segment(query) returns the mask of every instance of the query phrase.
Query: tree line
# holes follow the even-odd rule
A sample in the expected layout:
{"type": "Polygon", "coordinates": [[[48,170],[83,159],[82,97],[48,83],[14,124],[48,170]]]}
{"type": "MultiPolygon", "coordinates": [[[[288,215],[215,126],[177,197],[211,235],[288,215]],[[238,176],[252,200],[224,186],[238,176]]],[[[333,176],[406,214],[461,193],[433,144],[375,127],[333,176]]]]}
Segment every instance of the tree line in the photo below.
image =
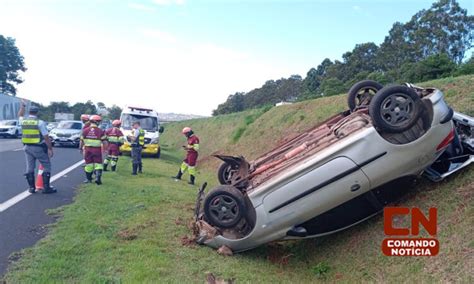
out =
{"type": "Polygon", "coordinates": [[[288,78],[282,78],[278,80],[268,80],[262,86],[247,93],[239,92],[229,96],[225,102],[221,104],[213,111],[213,115],[230,113],[277,103],[281,101],[290,101],[311,99],[345,93],[355,82],[366,79],[372,79],[383,84],[399,82],[418,82],[450,76],[455,76],[467,74],[474,74],[474,53],[464,62],[466,54],[473,46],[474,30],[474,16],[467,15],[467,10],[462,8],[456,0],[438,0],[428,9],[424,9],[418,12],[406,23],[395,22],[380,46],[372,42],[357,44],[352,50],[342,54],[342,60],[325,59],[315,68],[311,68],[304,79],[299,75],[292,75],[288,78]]]}
{"type": "Polygon", "coordinates": [[[108,119],[110,120],[119,119],[122,111],[122,108],[114,104],[110,107],[106,107],[105,103],[98,102],[96,106],[93,102],[89,100],[85,103],[79,102],[71,105],[67,102],[52,102],[48,105],[38,105],[40,109],[39,118],[48,121],[54,121],[55,113],[74,113],[74,120],[79,120],[82,114],[101,114],[103,119],[108,119]]]}

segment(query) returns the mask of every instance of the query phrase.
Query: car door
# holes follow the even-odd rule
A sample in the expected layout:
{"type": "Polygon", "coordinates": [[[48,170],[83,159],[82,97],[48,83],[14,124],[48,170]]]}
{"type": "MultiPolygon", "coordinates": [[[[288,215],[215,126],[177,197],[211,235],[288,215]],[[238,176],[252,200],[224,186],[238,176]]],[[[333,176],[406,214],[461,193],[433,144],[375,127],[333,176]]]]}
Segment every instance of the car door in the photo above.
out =
{"type": "Polygon", "coordinates": [[[343,156],[333,159],[319,166],[313,167],[309,166],[300,176],[289,181],[282,186],[266,195],[263,200],[263,204],[268,216],[269,222],[284,222],[290,224],[300,224],[341,204],[356,197],[370,189],[370,184],[367,177],[353,161],[343,156]]]}

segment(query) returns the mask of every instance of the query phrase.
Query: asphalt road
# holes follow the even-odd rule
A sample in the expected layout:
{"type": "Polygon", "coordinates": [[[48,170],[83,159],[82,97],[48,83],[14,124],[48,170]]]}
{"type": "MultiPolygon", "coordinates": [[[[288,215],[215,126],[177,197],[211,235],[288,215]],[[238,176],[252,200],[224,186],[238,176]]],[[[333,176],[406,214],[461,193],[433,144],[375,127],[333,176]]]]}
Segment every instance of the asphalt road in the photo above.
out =
{"type": "Polygon", "coordinates": [[[52,159],[52,185],[57,189],[59,193],[46,195],[39,193],[30,195],[26,194],[27,184],[23,175],[25,171],[25,161],[23,147],[19,139],[0,139],[0,277],[4,274],[10,261],[15,258],[9,256],[22,249],[33,245],[46,234],[45,225],[54,222],[55,218],[45,214],[45,210],[58,207],[71,202],[76,188],[81,184],[84,178],[83,173],[83,167],[78,164],[82,157],[77,148],[54,148],[54,155],[52,159]],[[63,173],[67,168],[71,171],[63,173]],[[77,166],[71,169],[73,165],[77,166]]]}

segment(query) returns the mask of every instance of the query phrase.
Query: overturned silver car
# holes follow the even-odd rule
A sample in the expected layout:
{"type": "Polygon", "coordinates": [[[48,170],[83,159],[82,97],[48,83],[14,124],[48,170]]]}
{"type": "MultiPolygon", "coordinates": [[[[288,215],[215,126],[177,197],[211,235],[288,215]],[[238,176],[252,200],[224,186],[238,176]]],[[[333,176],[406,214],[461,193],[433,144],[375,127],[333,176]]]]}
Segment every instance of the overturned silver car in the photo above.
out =
{"type": "Polygon", "coordinates": [[[367,80],[355,84],[348,93],[349,110],[335,116],[277,147],[253,161],[249,162],[242,157],[215,155],[224,162],[217,173],[221,184],[205,195],[203,186],[199,192],[196,204],[196,239],[198,243],[217,248],[225,246],[236,252],[250,249],[271,241],[322,236],[342,230],[370,218],[382,210],[385,205],[396,200],[404,194],[413,180],[422,175],[437,182],[474,161],[474,118],[454,112],[444,101],[442,92],[438,89],[418,87],[410,84],[383,87],[376,82],[367,80]]]}

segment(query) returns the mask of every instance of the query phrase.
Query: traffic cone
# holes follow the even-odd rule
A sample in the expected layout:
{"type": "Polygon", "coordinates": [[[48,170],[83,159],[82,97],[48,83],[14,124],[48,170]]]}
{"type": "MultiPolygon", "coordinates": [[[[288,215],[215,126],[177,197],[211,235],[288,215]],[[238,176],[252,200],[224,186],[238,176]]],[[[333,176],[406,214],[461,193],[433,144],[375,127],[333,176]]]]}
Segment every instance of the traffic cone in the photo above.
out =
{"type": "Polygon", "coordinates": [[[37,191],[44,189],[43,178],[42,173],[43,175],[44,166],[43,168],[42,164],[39,164],[39,166],[36,181],[35,186],[37,191]]]}

